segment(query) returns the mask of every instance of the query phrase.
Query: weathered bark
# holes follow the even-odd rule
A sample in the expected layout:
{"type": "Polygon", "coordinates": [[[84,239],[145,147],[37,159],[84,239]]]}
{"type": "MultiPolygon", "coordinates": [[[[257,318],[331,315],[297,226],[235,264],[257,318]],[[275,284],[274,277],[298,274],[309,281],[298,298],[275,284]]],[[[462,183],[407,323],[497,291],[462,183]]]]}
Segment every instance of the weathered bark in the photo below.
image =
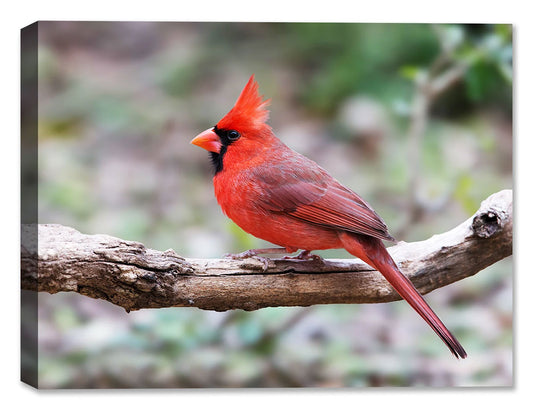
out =
{"type": "MultiPolygon", "coordinates": [[[[314,261],[302,261],[270,259],[265,272],[263,262],[252,257],[244,260],[183,258],[170,249],[164,252],[148,249],[142,244],[105,235],[84,235],[72,228],[59,225],[22,226],[21,288],[51,293],[70,291],[105,300],[130,310],[176,306],[189,306],[218,311],[233,309],[253,310],[269,306],[307,306],[315,304],[389,302],[400,298],[380,274],[357,259],[314,261]],[[32,242],[38,230],[38,245],[32,242]]],[[[388,249],[402,270],[422,293],[426,293],[477,273],[486,267],[512,254],[512,190],[505,190],[492,195],[483,202],[474,216],[453,229],[420,242],[407,243],[403,242],[388,249]]]]}

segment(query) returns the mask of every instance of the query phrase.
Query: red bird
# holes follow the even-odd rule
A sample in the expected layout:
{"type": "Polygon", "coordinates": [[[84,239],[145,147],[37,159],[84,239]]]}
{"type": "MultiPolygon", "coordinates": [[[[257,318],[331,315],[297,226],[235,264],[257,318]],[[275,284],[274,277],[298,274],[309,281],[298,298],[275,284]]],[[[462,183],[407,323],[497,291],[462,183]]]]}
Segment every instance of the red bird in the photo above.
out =
{"type": "Polygon", "coordinates": [[[215,174],[213,179],[216,198],[225,214],[246,232],[282,247],[270,249],[257,249],[244,252],[239,256],[250,256],[258,254],[303,251],[298,257],[309,258],[312,250],[343,248],[382,273],[394,288],[416,311],[440,337],[456,357],[467,358],[465,350],[432,310],[412,284],[400,271],[384,246],[382,240],[394,240],[388,232],[385,223],[365,201],[353,191],[345,187],[314,162],[289,148],[276,137],[267,123],[269,112],[266,108],[270,100],[263,101],[258,92],[258,85],[252,75],[240,95],[234,107],[213,127],[197,135],[190,143],[205,149],[210,152],[215,174]]]}

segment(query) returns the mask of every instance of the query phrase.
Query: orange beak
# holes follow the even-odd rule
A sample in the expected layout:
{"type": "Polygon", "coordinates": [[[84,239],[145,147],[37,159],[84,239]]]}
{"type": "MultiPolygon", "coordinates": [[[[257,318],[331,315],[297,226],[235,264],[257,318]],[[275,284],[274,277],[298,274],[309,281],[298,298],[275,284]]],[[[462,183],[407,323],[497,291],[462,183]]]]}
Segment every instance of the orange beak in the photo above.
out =
{"type": "Polygon", "coordinates": [[[204,131],[195,137],[190,143],[198,146],[208,151],[219,153],[222,146],[219,136],[214,132],[213,127],[204,131]]]}

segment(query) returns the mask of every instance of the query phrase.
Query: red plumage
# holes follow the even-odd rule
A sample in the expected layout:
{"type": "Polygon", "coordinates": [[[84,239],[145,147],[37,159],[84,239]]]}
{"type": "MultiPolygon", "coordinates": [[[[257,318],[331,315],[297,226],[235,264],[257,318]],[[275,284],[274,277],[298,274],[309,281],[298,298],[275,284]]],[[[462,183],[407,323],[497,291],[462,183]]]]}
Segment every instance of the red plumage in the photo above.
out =
{"type": "Polygon", "coordinates": [[[381,240],[394,240],[390,235],[384,222],[366,202],[354,192],[341,184],[313,161],[290,149],[277,138],[267,124],[268,114],[266,107],[271,100],[264,101],[258,92],[258,86],[252,75],[234,106],[214,127],[198,135],[191,143],[210,151],[215,167],[214,185],[216,197],[224,213],[246,232],[285,248],[288,253],[300,249],[306,251],[324,249],[343,248],[381,272],[396,290],[424,319],[440,337],[456,357],[466,358],[466,353],[460,344],[434,313],[408,279],[401,273],[383,244],[381,240]]]}

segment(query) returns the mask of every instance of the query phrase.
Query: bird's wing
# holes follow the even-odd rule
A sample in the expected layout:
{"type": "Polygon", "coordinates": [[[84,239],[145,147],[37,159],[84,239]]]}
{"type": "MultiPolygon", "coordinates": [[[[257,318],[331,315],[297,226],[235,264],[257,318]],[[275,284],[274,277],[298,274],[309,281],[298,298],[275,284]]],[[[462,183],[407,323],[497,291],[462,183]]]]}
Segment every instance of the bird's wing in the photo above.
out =
{"type": "Polygon", "coordinates": [[[284,172],[276,172],[276,179],[264,174],[257,176],[262,186],[262,192],[267,192],[259,200],[257,205],[268,211],[285,214],[304,221],[326,227],[367,235],[381,239],[394,241],[393,237],[388,233],[385,223],[367,203],[356,193],[342,185],[324,170],[313,163],[314,167],[292,167],[284,172]]]}

